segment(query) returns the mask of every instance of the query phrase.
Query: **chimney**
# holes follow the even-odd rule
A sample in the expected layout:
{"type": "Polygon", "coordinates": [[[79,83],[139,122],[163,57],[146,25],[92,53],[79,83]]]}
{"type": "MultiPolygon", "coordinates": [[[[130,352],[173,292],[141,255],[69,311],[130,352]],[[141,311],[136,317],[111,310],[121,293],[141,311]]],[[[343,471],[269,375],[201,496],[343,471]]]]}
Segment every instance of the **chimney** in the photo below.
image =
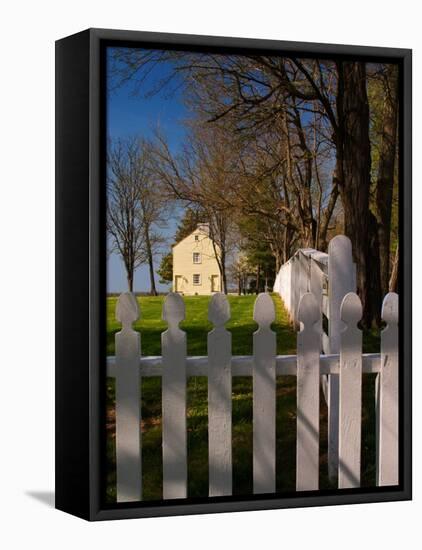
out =
{"type": "Polygon", "coordinates": [[[209,236],[209,223],[198,223],[197,226],[197,230],[203,234],[209,236]]]}

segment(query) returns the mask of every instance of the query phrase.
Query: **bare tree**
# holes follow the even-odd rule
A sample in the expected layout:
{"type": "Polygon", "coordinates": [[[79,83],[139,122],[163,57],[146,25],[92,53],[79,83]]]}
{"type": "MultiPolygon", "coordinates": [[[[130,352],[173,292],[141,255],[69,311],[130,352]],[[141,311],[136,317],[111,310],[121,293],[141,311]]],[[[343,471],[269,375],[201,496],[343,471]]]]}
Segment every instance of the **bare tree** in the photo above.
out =
{"type": "Polygon", "coordinates": [[[192,128],[184,151],[178,156],[173,155],[164,136],[158,133],[154,154],[154,170],[162,185],[167,188],[170,199],[177,199],[186,206],[194,206],[200,209],[205,221],[209,224],[209,232],[221,278],[223,292],[227,293],[227,261],[233,246],[233,240],[234,220],[231,214],[234,209],[235,202],[234,198],[235,188],[232,184],[234,175],[233,166],[233,154],[219,129],[209,127],[205,129],[197,126],[192,128]]]}
{"type": "MultiPolygon", "coordinates": [[[[351,240],[357,268],[357,284],[364,311],[364,323],[368,326],[379,317],[381,289],[379,259],[378,227],[370,206],[371,160],[366,65],[362,61],[309,59],[275,56],[202,54],[182,52],[151,52],[122,50],[117,53],[116,80],[134,82],[135,88],[145,84],[150,70],[158,63],[167,61],[168,72],[150,92],[185,84],[185,91],[193,103],[200,106],[204,117],[210,124],[222,124],[235,135],[258,135],[272,127],[276,118],[286,112],[289,126],[296,126],[296,132],[303,155],[300,163],[290,165],[290,174],[299,179],[301,196],[287,207],[288,193],[281,204],[286,213],[293,206],[302,212],[303,217],[298,218],[307,239],[325,243],[329,223],[339,195],[343,208],[345,233],[351,240]],[[324,141],[332,151],[332,175],[331,190],[315,221],[315,207],[311,205],[312,183],[317,179],[316,168],[309,160],[311,149],[307,140],[300,141],[305,117],[313,115],[319,117],[320,141],[324,141]]],[[[290,236],[286,226],[285,234],[288,242],[290,236]]]]}
{"type": "Polygon", "coordinates": [[[389,282],[389,292],[397,292],[398,290],[399,274],[399,243],[397,243],[396,249],[389,282]]]}
{"type": "Polygon", "coordinates": [[[138,214],[140,203],[140,194],[139,181],[145,177],[146,166],[133,162],[132,149],[131,144],[119,140],[113,143],[109,141],[107,159],[107,229],[111,238],[111,250],[119,254],[124,264],[127,278],[128,290],[133,291],[134,274],[137,267],[145,261],[144,244],[144,233],[141,219],[138,214]]]}
{"type": "Polygon", "coordinates": [[[109,143],[108,152],[108,188],[107,227],[112,240],[112,248],[121,256],[126,270],[129,290],[133,291],[133,282],[135,270],[143,263],[148,263],[152,296],[157,294],[154,270],[154,255],[164,240],[157,229],[164,224],[165,209],[167,205],[163,202],[163,198],[151,168],[150,159],[151,149],[147,142],[138,138],[132,138],[109,143]]]}

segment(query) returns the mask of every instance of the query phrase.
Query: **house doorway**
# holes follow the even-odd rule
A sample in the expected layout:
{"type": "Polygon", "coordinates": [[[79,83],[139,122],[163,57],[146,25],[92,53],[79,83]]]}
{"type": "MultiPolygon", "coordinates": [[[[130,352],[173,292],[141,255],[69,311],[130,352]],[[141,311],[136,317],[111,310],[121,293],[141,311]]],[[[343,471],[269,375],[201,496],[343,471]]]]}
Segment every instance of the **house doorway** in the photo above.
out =
{"type": "Polygon", "coordinates": [[[174,291],[177,292],[182,292],[183,290],[183,277],[180,275],[176,275],[175,278],[175,287],[174,291]]]}
{"type": "Polygon", "coordinates": [[[211,278],[211,292],[218,292],[220,291],[219,284],[219,276],[217,275],[212,275],[211,278]]]}

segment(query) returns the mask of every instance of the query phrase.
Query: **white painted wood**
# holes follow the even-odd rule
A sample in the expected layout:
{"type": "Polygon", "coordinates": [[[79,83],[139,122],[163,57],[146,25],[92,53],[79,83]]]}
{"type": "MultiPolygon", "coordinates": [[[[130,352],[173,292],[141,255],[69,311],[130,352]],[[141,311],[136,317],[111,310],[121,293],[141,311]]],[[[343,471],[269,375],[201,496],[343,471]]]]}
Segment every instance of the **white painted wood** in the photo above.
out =
{"type": "MultiPolygon", "coordinates": [[[[328,440],[328,473],[330,481],[336,481],[338,470],[338,456],[339,434],[339,381],[338,376],[334,374],[327,377],[327,379],[323,386],[324,390],[324,395],[326,400],[328,413],[328,432],[327,436],[328,440]]],[[[328,341],[328,350],[330,346],[329,339],[328,341]]]]}
{"type": "Polygon", "coordinates": [[[297,432],[296,487],[298,491],[311,490],[317,490],[319,485],[319,392],[320,370],[319,366],[320,350],[320,339],[319,322],[321,318],[320,308],[313,294],[309,293],[303,295],[299,305],[298,318],[303,328],[297,337],[297,432]]]}
{"type": "Polygon", "coordinates": [[[295,278],[293,282],[295,298],[295,322],[297,326],[299,326],[298,311],[300,300],[303,294],[308,291],[308,281],[309,275],[308,262],[308,258],[304,255],[303,250],[299,250],[295,256],[296,273],[295,278]]]}
{"type": "MultiPolygon", "coordinates": [[[[329,321],[329,307],[328,294],[323,293],[322,304],[322,311],[329,321]]],[[[328,281],[327,284],[328,286],[328,281]]],[[[328,354],[328,349],[327,352],[328,354]]]]}
{"type": "Polygon", "coordinates": [[[254,493],[275,492],[275,469],[276,375],[298,375],[297,452],[297,490],[318,490],[319,404],[318,373],[339,378],[340,412],[338,482],[340,488],[357,487],[360,483],[361,411],[362,373],[378,373],[377,386],[377,484],[382,485],[396,485],[398,480],[398,297],[394,294],[386,295],[382,315],[388,327],[382,333],[382,354],[361,354],[361,332],[356,328],[362,312],[358,296],[350,292],[344,299],[341,309],[342,334],[340,354],[321,355],[313,340],[319,339],[320,309],[310,292],[302,298],[298,315],[305,328],[298,336],[298,356],[276,356],[276,337],[270,326],[275,318],[274,304],[268,294],[261,294],[255,303],[254,318],[260,327],[254,334],[254,356],[231,356],[231,337],[223,325],[231,318],[226,296],[218,294],[212,300],[208,315],[214,326],[208,337],[208,357],[186,357],[186,335],[178,326],[184,318],[184,303],[180,295],[171,293],[167,298],[163,310],[163,317],[170,327],[162,336],[162,357],[141,357],[140,335],[131,327],[139,316],[138,304],[133,294],[125,293],[119,299],[115,315],[122,324],[122,330],[116,334],[116,357],[107,357],[107,375],[116,378],[116,428],[117,502],[136,501],[142,499],[140,376],[163,376],[163,494],[165,499],[187,497],[186,376],[209,376],[209,422],[210,496],[228,495],[232,492],[231,432],[231,376],[254,376],[254,421],[253,441],[254,493]]]}
{"type": "Polygon", "coordinates": [[[125,292],[119,297],[116,309],[116,318],[122,325],[122,330],[115,335],[116,363],[115,374],[116,382],[115,386],[116,396],[115,412],[116,416],[116,476],[117,502],[130,502],[142,500],[141,444],[141,395],[139,362],[141,349],[139,333],[133,330],[132,325],[140,316],[138,303],[135,296],[129,292],[125,292]]]}
{"type": "Polygon", "coordinates": [[[356,268],[353,262],[351,241],[345,235],[338,235],[330,241],[328,248],[328,281],[329,303],[329,321],[330,353],[339,353],[340,350],[341,334],[343,327],[340,310],[342,302],[346,294],[352,292],[356,292],[355,281],[355,274],[356,268]]]}
{"type": "Polygon", "coordinates": [[[219,292],[212,297],[209,307],[208,317],[215,327],[208,335],[208,427],[209,449],[209,496],[223,496],[232,494],[232,384],[231,361],[231,333],[225,329],[225,324],[230,320],[230,307],[226,296],[219,292]]]}
{"type": "Polygon", "coordinates": [[[329,339],[328,335],[324,332],[322,334],[322,350],[325,351],[323,352],[328,354],[329,346],[329,339]]]}
{"type": "Polygon", "coordinates": [[[259,328],[253,335],[254,366],[253,371],[253,489],[255,494],[275,492],[276,426],[276,336],[269,326],[275,321],[275,311],[272,299],[269,294],[262,293],[257,296],[254,308],[254,319],[258,324],[259,328]]]}
{"type": "Polygon", "coordinates": [[[297,319],[298,307],[301,296],[305,293],[309,291],[313,292],[310,280],[312,279],[311,268],[311,262],[312,260],[326,278],[328,274],[328,254],[316,250],[311,248],[304,248],[297,251],[286,263],[282,265],[275,279],[273,290],[278,293],[281,297],[292,321],[297,324],[297,319]]]}
{"type": "Polygon", "coordinates": [[[297,307],[299,302],[300,294],[300,287],[298,283],[300,274],[300,264],[299,255],[297,254],[292,257],[291,278],[291,286],[292,284],[291,293],[291,317],[294,324],[298,323],[297,322],[297,307]]]}
{"type": "Polygon", "coordinates": [[[186,333],[179,328],[179,324],[185,317],[185,305],[182,297],[176,293],[169,293],[165,300],[163,308],[163,320],[168,323],[168,329],[162,333],[162,411],[163,435],[163,499],[187,498],[187,440],[186,417],[186,333]]]}
{"type": "Polygon", "coordinates": [[[275,279],[273,291],[278,293],[282,299],[285,307],[289,314],[290,318],[292,318],[292,305],[293,301],[292,294],[292,266],[293,260],[290,260],[281,266],[281,267],[275,279]]]}
{"type": "MultiPolygon", "coordinates": [[[[341,332],[343,328],[340,311],[343,298],[347,293],[356,291],[356,267],[353,262],[351,241],[345,235],[338,235],[330,241],[328,248],[328,262],[329,340],[326,352],[337,354],[340,350],[341,332]]],[[[339,384],[338,377],[334,375],[329,377],[327,384],[328,430],[328,468],[330,480],[335,480],[338,469],[339,405],[339,384]]]]}
{"type": "MultiPolygon", "coordinates": [[[[162,376],[162,356],[149,356],[140,358],[139,363],[140,372],[142,377],[158,376],[162,376]]],[[[208,356],[191,356],[186,358],[186,376],[208,376],[208,356]]],[[[232,376],[252,376],[254,363],[253,356],[232,356],[232,376]]],[[[296,355],[288,355],[286,356],[276,356],[276,376],[287,375],[297,376],[297,359],[296,355]]],[[[320,373],[326,375],[339,373],[339,355],[320,355],[320,373]]],[[[363,365],[363,373],[368,374],[376,374],[380,372],[380,354],[371,353],[362,355],[363,365]]],[[[115,378],[116,366],[114,355],[107,357],[107,376],[115,378]]]]}
{"type": "Polygon", "coordinates": [[[359,297],[353,293],[348,293],[343,300],[341,308],[341,319],[347,326],[341,334],[340,356],[339,391],[340,404],[339,411],[339,435],[338,488],[354,488],[360,486],[361,451],[361,418],[362,396],[362,334],[357,325],[362,315],[362,307],[359,297]]]}
{"type": "Polygon", "coordinates": [[[382,319],[388,324],[381,334],[381,371],[379,375],[378,400],[379,408],[378,421],[377,482],[378,486],[398,485],[399,481],[399,410],[398,406],[399,396],[398,392],[399,378],[398,339],[398,322],[399,308],[398,295],[394,293],[388,293],[384,299],[382,309],[382,319]]]}
{"type": "Polygon", "coordinates": [[[299,323],[299,307],[300,301],[303,295],[309,291],[310,279],[310,262],[309,257],[305,254],[305,250],[300,250],[298,254],[299,271],[299,275],[298,280],[293,284],[298,284],[299,290],[298,299],[296,305],[296,318],[299,323]]]}
{"type": "Polygon", "coordinates": [[[318,317],[315,328],[318,332],[320,336],[320,350],[322,350],[323,343],[322,338],[323,332],[322,315],[323,285],[324,275],[319,263],[313,259],[312,255],[310,265],[310,290],[315,300],[316,304],[318,308],[318,317]]]}

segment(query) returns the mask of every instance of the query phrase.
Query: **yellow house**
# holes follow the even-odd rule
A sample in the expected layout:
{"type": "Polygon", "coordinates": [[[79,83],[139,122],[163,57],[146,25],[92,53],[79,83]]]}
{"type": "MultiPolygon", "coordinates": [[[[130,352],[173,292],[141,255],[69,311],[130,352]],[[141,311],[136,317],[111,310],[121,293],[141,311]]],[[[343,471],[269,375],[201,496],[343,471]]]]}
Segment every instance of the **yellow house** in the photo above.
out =
{"type": "Polygon", "coordinates": [[[221,279],[212,241],[209,235],[209,228],[208,224],[199,224],[195,230],[181,241],[173,246],[173,291],[186,295],[207,295],[221,291],[221,279]]]}

